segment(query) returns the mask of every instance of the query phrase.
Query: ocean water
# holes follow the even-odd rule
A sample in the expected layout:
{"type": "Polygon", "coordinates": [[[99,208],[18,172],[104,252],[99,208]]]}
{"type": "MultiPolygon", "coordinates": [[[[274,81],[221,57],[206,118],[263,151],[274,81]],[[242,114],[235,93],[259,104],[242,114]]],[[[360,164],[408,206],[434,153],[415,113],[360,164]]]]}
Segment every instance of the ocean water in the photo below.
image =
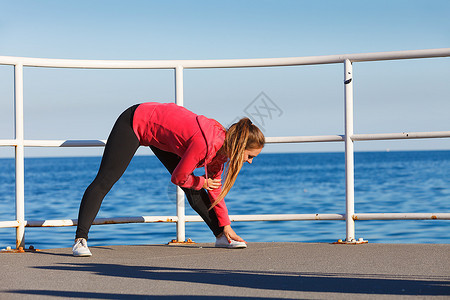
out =
{"type": "MultiPolygon", "coordinates": [[[[252,165],[246,163],[226,200],[230,214],[345,213],[345,170],[343,153],[293,153],[289,154],[262,154],[255,158],[252,165]]],[[[361,213],[404,212],[419,213],[450,212],[450,151],[412,151],[408,152],[365,152],[355,153],[355,211],[361,213]]],[[[62,157],[56,158],[26,158],[25,163],[25,219],[32,220],[77,219],[80,200],[85,189],[96,175],[101,157],[62,157]]],[[[175,198],[175,186],[170,183],[170,176],[155,156],[136,156],[123,176],[116,184],[104,200],[98,217],[155,216],[176,215],[175,198]]],[[[345,238],[345,221],[259,221],[255,222],[234,222],[231,227],[248,242],[283,242],[287,241],[308,242],[331,242],[345,238]]],[[[393,221],[356,221],[356,238],[362,237],[372,243],[450,243],[450,220],[397,220],[393,221]]],[[[163,244],[176,237],[176,225],[172,223],[150,223],[146,224],[124,224],[93,226],[90,233],[90,245],[163,244]]],[[[76,227],[56,228],[26,228],[25,244],[41,249],[71,246],[76,227]]],[[[0,159],[0,221],[10,221],[15,219],[14,176],[14,159],[0,159]]],[[[186,237],[198,242],[214,242],[214,237],[204,223],[186,223],[186,237]]],[[[0,248],[15,245],[15,228],[2,228],[0,232],[0,248]]],[[[186,201],[186,215],[196,214],[186,201]]]]}

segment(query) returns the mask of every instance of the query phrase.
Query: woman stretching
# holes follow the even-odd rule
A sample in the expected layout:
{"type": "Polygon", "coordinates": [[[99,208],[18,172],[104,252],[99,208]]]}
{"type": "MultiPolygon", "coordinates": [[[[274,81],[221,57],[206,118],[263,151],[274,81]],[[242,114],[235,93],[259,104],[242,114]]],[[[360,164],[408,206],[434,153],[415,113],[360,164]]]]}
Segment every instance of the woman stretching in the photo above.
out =
{"type": "Polygon", "coordinates": [[[97,176],[84,193],[80,207],[75,242],[73,249],[73,256],[92,256],[87,246],[88,232],[100,208],[103,199],[118,179],[122,176],[139,146],[149,146],[158,158],[171,174],[171,181],[183,189],[191,206],[202,218],[216,237],[215,247],[240,248],[247,247],[246,242],[231,229],[227,208],[223,200],[233,185],[244,162],[252,163],[252,159],[260,153],[265,143],[264,135],[247,117],[234,124],[227,130],[216,121],[193,113],[183,107],[172,103],[166,104],[150,102],[132,106],[122,113],[116,122],[108,138],[97,176]],[[205,176],[193,176],[193,170],[200,167],[205,167],[205,176]],[[220,179],[226,162],[227,164],[223,186],[220,179]]]}

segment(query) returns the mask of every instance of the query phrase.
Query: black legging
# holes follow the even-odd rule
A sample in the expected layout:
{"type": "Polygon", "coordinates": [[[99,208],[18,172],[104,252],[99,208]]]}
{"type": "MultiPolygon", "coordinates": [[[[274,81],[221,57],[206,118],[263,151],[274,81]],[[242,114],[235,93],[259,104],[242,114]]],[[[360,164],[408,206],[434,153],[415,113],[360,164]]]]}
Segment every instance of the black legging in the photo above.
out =
{"type": "MultiPolygon", "coordinates": [[[[97,175],[93,182],[89,185],[84,194],[80,206],[76,234],[76,238],[83,238],[88,239],[88,232],[100,208],[102,202],[105,196],[124,173],[135,153],[140,146],[139,141],[133,130],[132,124],[134,112],[139,105],[134,105],[123,112],[116,121],[107,141],[99,170],[97,175]]],[[[196,190],[186,188],[182,188],[186,195],[191,206],[202,218],[216,236],[223,232],[223,227],[219,227],[217,216],[213,210],[208,210],[210,203],[207,193],[204,189],[196,190]]],[[[181,158],[175,154],[150,146],[153,152],[164,165],[171,175],[181,159],[181,158]]]]}

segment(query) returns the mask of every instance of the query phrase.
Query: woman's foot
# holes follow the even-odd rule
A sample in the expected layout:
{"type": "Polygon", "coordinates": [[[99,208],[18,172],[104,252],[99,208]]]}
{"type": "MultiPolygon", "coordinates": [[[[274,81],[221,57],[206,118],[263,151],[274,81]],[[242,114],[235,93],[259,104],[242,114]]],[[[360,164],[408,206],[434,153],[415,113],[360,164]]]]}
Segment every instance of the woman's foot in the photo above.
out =
{"type": "Polygon", "coordinates": [[[92,256],[92,254],[88,248],[86,239],[82,238],[77,238],[79,239],[76,239],[72,249],[73,253],[73,256],[80,257],[87,257],[92,256]]]}
{"type": "Polygon", "coordinates": [[[239,248],[247,248],[247,244],[246,243],[233,240],[231,240],[231,242],[228,241],[225,235],[224,236],[223,234],[217,237],[216,238],[215,247],[226,248],[238,249],[239,248]]]}

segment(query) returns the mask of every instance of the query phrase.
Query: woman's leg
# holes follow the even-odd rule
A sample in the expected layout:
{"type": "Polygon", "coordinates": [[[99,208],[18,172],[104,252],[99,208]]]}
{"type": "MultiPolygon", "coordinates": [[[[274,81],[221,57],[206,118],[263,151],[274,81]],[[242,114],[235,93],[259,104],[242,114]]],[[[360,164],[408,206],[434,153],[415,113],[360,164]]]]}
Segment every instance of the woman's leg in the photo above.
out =
{"type": "Polygon", "coordinates": [[[108,138],[98,173],[96,177],[86,190],[83,196],[80,206],[77,229],[76,234],[76,238],[83,238],[87,239],[89,230],[100,208],[103,199],[120,177],[122,176],[139,146],[139,141],[134,132],[132,126],[133,115],[137,105],[135,105],[122,113],[117,120],[108,138]]]}
{"type": "MultiPolygon", "coordinates": [[[[190,189],[186,188],[182,188],[186,195],[189,202],[191,206],[202,218],[208,226],[212,231],[215,236],[220,235],[223,231],[223,227],[219,227],[218,222],[217,216],[214,210],[208,210],[211,204],[207,193],[204,189],[198,190],[190,189]]],[[[171,175],[178,164],[181,158],[173,153],[164,151],[156,147],[150,146],[150,147],[154,153],[167,169],[171,175]]]]}

